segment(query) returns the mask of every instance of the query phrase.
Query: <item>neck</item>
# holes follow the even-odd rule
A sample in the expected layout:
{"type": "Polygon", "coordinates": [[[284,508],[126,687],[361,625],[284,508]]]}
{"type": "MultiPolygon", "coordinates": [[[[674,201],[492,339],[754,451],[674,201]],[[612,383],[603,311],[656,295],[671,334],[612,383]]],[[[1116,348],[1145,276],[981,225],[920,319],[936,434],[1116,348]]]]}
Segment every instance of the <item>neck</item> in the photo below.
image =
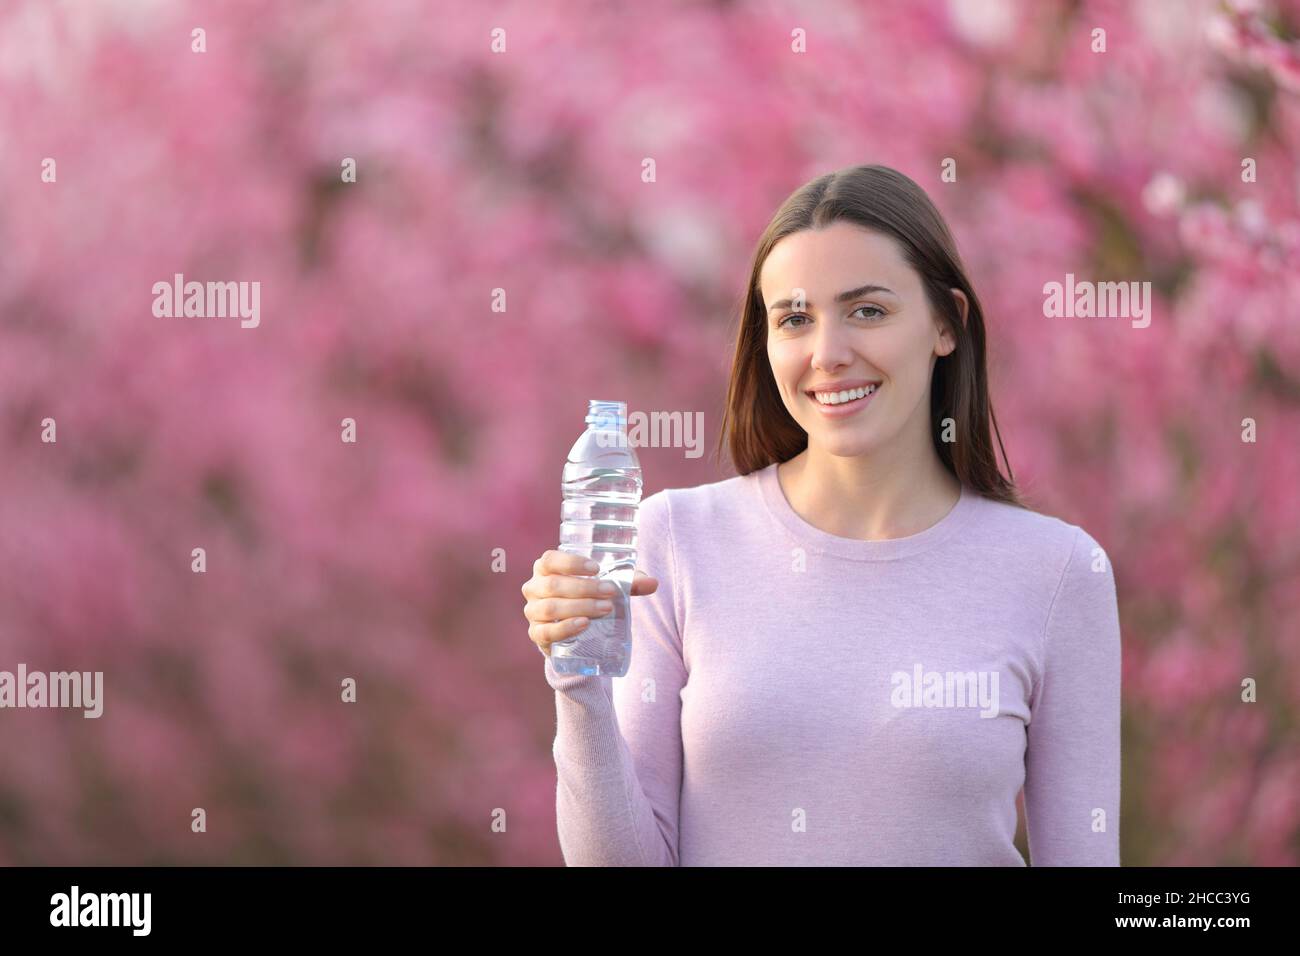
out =
{"type": "Polygon", "coordinates": [[[925,434],[926,447],[909,454],[892,452],[850,457],[835,456],[814,445],[777,467],[779,482],[793,510],[812,525],[836,536],[862,540],[881,540],[911,536],[936,524],[954,507],[962,492],[960,482],[946,469],[925,434]]]}

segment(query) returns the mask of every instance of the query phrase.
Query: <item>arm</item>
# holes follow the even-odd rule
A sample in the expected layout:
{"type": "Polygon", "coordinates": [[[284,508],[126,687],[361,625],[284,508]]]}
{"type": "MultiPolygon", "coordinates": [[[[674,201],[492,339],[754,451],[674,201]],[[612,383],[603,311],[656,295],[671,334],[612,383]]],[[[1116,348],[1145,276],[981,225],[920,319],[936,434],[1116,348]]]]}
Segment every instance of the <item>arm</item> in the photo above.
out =
{"type": "Polygon", "coordinates": [[[1108,558],[1086,531],[1078,529],[1046,621],[1041,676],[1030,705],[1031,717],[1027,732],[1025,796],[1026,823],[1031,862],[1035,866],[1119,866],[1121,647],[1115,583],[1108,558]]]}
{"type": "Polygon", "coordinates": [[[556,692],[557,732],[553,748],[557,771],[557,830],[567,866],[678,866],[678,812],[682,767],[679,694],[687,679],[676,610],[676,582],[667,491],[647,497],[638,508],[638,566],[659,581],[655,593],[631,598],[632,655],[628,673],[621,678],[558,674],[547,656],[544,667],[547,681],[556,692]]]}

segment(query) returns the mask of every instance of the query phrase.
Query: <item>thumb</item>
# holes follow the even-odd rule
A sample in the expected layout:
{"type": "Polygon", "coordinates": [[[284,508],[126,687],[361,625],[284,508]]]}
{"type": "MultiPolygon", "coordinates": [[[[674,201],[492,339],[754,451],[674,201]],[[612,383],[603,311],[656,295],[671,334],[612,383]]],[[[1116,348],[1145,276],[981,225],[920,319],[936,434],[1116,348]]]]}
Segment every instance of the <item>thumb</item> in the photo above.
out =
{"type": "Polygon", "coordinates": [[[635,596],[647,595],[653,593],[657,590],[658,584],[657,579],[644,573],[640,570],[636,570],[631,590],[631,594],[635,596]]]}

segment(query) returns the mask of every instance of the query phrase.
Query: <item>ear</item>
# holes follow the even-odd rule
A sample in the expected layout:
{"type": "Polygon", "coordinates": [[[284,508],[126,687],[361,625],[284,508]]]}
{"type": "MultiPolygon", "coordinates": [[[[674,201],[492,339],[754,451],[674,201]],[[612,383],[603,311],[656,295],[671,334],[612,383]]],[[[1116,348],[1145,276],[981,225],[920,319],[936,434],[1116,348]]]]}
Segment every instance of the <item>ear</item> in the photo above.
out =
{"type": "Polygon", "coordinates": [[[967,297],[963,291],[952,287],[951,291],[957,301],[963,327],[966,325],[969,313],[969,302],[967,297]]]}
{"type": "MultiPolygon", "coordinates": [[[[940,334],[940,342],[942,350],[938,354],[945,356],[952,353],[956,348],[956,342],[951,331],[945,323],[941,323],[940,334]]],[[[969,302],[965,294],[959,288],[950,289],[956,300],[962,324],[965,328],[969,313],[969,302]]]]}

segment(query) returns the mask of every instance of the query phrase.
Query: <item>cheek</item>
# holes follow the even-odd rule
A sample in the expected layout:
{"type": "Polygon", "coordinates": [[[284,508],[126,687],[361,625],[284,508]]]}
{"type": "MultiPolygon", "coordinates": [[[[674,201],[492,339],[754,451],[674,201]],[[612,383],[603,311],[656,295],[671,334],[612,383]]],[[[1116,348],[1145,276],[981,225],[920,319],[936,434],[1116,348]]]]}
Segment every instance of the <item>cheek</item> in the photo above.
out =
{"type": "Polygon", "coordinates": [[[925,376],[928,370],[929,354],[926,343],[903,329],[889,329],[889,333],[896,331],[900,334],[881,334],[872,339],[870,351],[863,351],[877,370],[893,381],[906,381],[925,376]]]}
{"type": "Polygon", "coordinates": [[[787,349],[782,349],[779,344],[767,350],[768,359],[774,381],[781,401],[792,415],[798,413],[799,406],[795,392],[805,372],[798,356],[787,349]]]}
{"type": "Polygon", "coordinates": [[[784,392],[788,387],[793,387],[792,379],[797,382],[798,373],[798,357],[787,348],[783,348],[779,343],[767,348],[768,361],[779,389],[784,392]]]}

